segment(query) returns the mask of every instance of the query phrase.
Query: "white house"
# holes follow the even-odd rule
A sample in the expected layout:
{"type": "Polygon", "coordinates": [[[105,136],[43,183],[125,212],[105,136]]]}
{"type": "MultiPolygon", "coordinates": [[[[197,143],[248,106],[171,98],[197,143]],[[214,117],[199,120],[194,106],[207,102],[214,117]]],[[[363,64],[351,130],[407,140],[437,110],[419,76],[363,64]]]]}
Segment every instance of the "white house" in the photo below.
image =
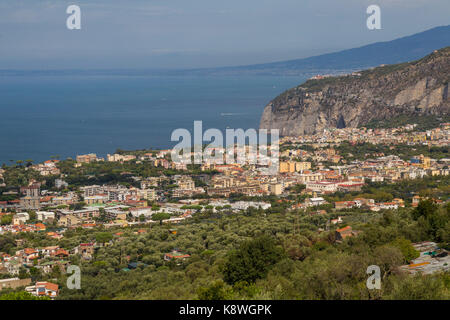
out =
{"type": "Polygon", "coordinates": [[[37,220],[42,221],[46,221],[51,219],[55,219],[55,214],[54,212],[38,211],[37,213],[36,211],[37,219],[37,220]]]}
{"type": "Polygon", "coordinates": [[[21,225],[26,223],[30,218],[28,213],[26,212],[21,212],[23,213],[18,213],[14,215],[12,221],[14,226],[15,225],[21,225]]]}
{"type": "Polygon", "coordinates": [[[231,206],[234,209],[241,210],[245,210],[249,208],[249,207],[260,208],[264,210],[270,208],[271,206],[271,204],[266,203],[262,202],[244,201],[237,201],[239,202],[232,203],[231,206]]]}
{"type": "Polygon", "coordinates": [[[338,183],[326,181],[310,181],[306,183],[306,189],[317,192],[336,192],[338,187],[338,183]]]}
{"type": "Polygon", "coordinates": [[[142,215],[147,218],[152,216],[155,213],[157,213],[157,211],[152,211],[151,207],[145,207],[141,208],[132,208],[131,207],[130,212],[133,217],[138,218],[142,215]]]}
{"type": "Polygon", "coordinates": [[[320,197],[315,197],[317,198],[309,198],[305,199],[305,205],[309,207],[316,206],[320,205],[327,204],[326,200],[324,198],[320,197]]]}
{"type": "Polygon", "coordinates": [[[56,284],[48,282],[35,282],[37,283],[33,286],[26,287],[25,290],[35,296],[47,296],[51,298],[53,298],[57,297],[58,293],[59,286],[56,284]]]}

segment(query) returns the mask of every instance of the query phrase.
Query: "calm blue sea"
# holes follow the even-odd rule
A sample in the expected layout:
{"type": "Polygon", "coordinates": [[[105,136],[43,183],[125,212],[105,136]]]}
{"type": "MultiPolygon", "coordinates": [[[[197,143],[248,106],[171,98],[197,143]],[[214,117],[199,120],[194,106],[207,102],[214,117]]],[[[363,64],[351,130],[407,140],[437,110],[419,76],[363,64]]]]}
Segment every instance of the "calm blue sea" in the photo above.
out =
{"type": "Polygon", "coordinates": [[[203,130],[210,128],[258,128],[260,119],[264,106],[273,98],[285,90],[303,82],[306,78],[298,77],[243,76],[235,77],[212,76],[208,77],[192,76],[66,76],[0,76],[0,164],[18,160],[30,159],[41,162],[55,155],[60,155],[61,159],[91,152],[103,156],[118,149],[168,148],[175,144],[169,140],[172,132],[175,128],[185,128],[193,132],[193,120],[203,120],[203,130]]]}

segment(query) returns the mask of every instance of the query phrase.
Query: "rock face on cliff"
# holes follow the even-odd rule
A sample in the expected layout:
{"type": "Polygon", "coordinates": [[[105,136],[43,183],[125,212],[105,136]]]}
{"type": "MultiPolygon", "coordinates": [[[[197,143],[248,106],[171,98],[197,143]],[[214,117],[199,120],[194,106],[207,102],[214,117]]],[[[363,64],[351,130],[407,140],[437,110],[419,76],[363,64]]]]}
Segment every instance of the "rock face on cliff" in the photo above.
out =
{"type": "Polygon", "coordinates": [[[350,75],[338,77],[328,77],[321,79],[307,81],[303,84],[285,92],[273,100],[265,107],[260,124],[260,129],[280,129],[280,135],[295,136],[305,134],[313,134],[327,128],[356,127],[367,123],[372,120],[383,120],[402,115],[418,116],[435,114],[448,115],[450,111],[449,90],[450,64],[450,47],[446,47],[431,54],[417,61],[395,65],[382,66],[350,75]]]}

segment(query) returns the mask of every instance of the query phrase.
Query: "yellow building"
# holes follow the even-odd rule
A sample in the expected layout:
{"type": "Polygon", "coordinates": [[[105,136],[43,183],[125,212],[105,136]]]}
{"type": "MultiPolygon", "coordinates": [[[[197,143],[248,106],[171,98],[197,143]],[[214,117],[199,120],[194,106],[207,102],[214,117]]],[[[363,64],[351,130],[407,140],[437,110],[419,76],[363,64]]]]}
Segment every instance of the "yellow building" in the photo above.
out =
{"type": "Polygon", "coordinates": [[[108,196],[106,195],[94,195],[92,196],[88,196],[84,198],[84,202],[88,205],[97,204],[103,204],[107,202],[108,200],[108,196]]]}
{"type": "Polygon", "coordinates": [[[308,170],[312,167],[310,162],[304,162],[286,161],[282,161],[279,166],[280,168],[280,173],[288,173],[299,172],[304,170],[308,170]]]}
{"type": "Polygon", "coordinates": [[[311,168],[311,163],[309,162],[296,162],[296,171],[298,172],[306,170],[310,170],[311,168]]]}
{"type": "Polygon", "coordinates": [[[283,188],[282,184],[278,183],[269,184],[269,186],[268,191],[272,194],[277,195],[281,195],[283,191],[283,188]]]}
{"type": "Polygon", "coordinates": [[[285,161],[281,162],[280,161],[279,167],[279,171],[280,173],[284,173],[289,172],[289,162],[283,162],[285,161]]]}
{"type": "Polygon", "coordinates": [[[431,165],[431,158],[427,157],[423,157],[421,160],[421,162],[423,166],[423,168],[429,168],[431,165]]]}

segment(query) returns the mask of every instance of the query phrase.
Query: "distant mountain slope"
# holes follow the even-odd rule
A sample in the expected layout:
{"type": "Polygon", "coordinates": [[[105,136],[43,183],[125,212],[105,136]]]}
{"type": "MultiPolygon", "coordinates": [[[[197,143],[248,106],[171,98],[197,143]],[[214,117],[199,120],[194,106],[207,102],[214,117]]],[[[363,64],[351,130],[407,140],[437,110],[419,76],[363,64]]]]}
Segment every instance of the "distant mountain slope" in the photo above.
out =
{"type": "Polygon", "coordinates": [[[231,75],[235,76],[246,75],[294,75],[309,76],[328,73],[337,74],[342,74],[357,70],[361,70],[385,64],[395,64],[419,59],[435,50],[443,48],[450,45],[450,25],[437,27],[420,33],[385,42],[379,42],[352,49],[300,59],[262,64],[213,68],[179,69],[103,69],[96,70],[92,69],[82,70],[0,70],[0,75],[118,75],[153,75],[157,76],[176,75],[231,75]]]}
{"type": "Polygon", "coordinates": [[[379,42],[357,48],[301,59],[263,64],[235,67],[229,67],[210,69],[197,70],[197,72],[203,72],[227,74],[247,73],[252,74],[312,74],[330,70],[359,70],[383,64],[393,64],[415,60],[420,58],[430,53],[434,50],[442,48],[450,45],[450,25],[433,28],[423,32],[386,42],[379,42]]]}
{"type": "Polygon", "coordinates": [[[357,127],[374,120],[381,120],[407,115],[411,116],[432,115],[448,115],[450,111],[449,89],[450,67],[450,47],[446,47],[431,54],[417,61],[375,68],[350,75],[313,80],[309,80],[296,88],[291,89],[278,96],[265,107],[260,124],[260,129],[279,129],[281,135],[297,135],[318,133],[325,128],[357,127]]]}

